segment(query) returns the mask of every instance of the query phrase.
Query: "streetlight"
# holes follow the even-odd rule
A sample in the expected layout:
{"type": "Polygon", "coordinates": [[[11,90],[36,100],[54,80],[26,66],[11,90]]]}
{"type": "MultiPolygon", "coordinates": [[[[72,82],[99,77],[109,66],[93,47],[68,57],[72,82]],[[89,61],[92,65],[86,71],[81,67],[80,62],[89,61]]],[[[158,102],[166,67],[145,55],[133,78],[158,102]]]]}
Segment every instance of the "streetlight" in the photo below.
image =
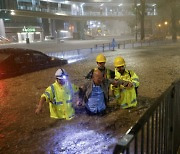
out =
{"type": "Polygon", "coordinates": [[[169,22],[165,21],[164,24],[167,25],[168,23],[169,22]]]}
{"type": "Polygon", "coordinates": [[[168,22],[166,21],[164,22],[165,28],[165,33],[167,36],[168,32],[168,22]]]}

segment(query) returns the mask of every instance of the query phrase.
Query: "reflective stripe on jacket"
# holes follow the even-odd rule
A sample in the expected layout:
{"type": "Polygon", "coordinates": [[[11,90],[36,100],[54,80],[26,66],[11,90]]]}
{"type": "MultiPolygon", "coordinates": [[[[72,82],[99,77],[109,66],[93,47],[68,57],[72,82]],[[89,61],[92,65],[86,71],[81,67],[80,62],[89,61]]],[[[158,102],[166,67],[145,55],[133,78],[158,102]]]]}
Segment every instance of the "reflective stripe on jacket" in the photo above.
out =
{"type": "Polygon", "coordinates": [[[41,97],[45,97],[46,98],[46,102],[49,102],[50,116],[52,118],[61,119],[66,118],[64,119],[69,120],[73,118],[75,112],[72,106],[72,99],[74,92],[76,92],[78,89],[75,85],[71,84],[66,84],[62,86],[57,83],[57,81],[54,83],[45,90],[45,94],[44,92],[41,97]]]}
{"type": "Polygon", "coordinates": [[[115,68],[115,79],[122,79],[120,80],[130,81],[133,85],[133,87],[129,88],[127,88],[122,85],[118,86],[120,87],[114,88],[114,94],[116,97],[118,102],[121,106],[123,108],[135,107],[137,104],[136,92],[135,87],[138,87],[139,85],[139,78],[135,73],[134,71],[130,70],[125,70],[124,74],[122,76],[115,68]]]}

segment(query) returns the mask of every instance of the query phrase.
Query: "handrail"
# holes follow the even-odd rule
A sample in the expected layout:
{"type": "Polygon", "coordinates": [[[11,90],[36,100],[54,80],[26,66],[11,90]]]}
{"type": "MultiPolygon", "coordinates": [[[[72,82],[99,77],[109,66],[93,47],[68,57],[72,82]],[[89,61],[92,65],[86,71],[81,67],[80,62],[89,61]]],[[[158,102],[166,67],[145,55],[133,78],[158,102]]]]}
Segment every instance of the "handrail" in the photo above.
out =
{"type": "Polygon", "coordinates": [[[177,120],[177,116],[178,117],[180,117],[180,113],[179,114],[178,108],[180,108],[179,101],[180,103],[180,80],[173,83],[158,99],[144,114],[136,123],[133,127],[129,129],[116,145],[113,154],[124,153],[125,150],[127,154],[128,152],[129,154],[130,145],[134,140],[135,142],[135,146],[134,153],[136,153],[138,148],[137,143],[138,142],[137,137],[139,132],[141,132],[141,140],[140,144],[143,151],[144,151],[144,142],[145,138],[147,140],[146,145],[146,150],[147,152],[151,151],[152,154],[154,152],[153,151],[158,153],[160,151],[166,153],[173,153],[177,152],[178,148],[179,145],[177,145],[180,140],[178,134],[176,134],[180,128],[180,118],[177,120]],[[149,143],[149,134],[151,128],[151,139],[149,143]],[[144,128],[145,130],[145,124],[147,124],[146,126],[147,130],[146,135],[144,135],[145,133],[144,128]],[[154,145],[154,141],[159,143],[158,148],[157,145],[153,146],[154,145]],[[172,115],[176,113],[177,114],[176,117],[172,115]],[[149,144],[151,144],[151,149],[149,149],[149,144]],[[175,120],[176,120],[178,121],[176,123],[175,120]],[[151,122],[150,124],[150,120],[151,118],[151,122]]]}

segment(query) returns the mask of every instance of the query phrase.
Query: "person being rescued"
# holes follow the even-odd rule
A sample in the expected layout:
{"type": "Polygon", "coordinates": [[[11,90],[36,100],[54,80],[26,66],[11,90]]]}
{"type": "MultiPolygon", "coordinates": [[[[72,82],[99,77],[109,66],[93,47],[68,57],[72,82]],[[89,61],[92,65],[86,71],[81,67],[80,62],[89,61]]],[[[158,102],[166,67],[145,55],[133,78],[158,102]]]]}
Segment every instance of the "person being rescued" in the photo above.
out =
{"type": "MultiPolygon", "coordinates": [[[[91,70],[85,77],[87,79],[92,79],[93,73],[95,70],[100,70],[103,76],[103,78],[108,79],[114,79],[115,75],[115,72],[112,70],[108,68],[107,69],[105,65],[106,63],[106,57],[101,53],[97,55],[96,59],[97,67],[91,70]]],[[[110,96],[114,95],[112,93],[112,84],[109,85],[109,91],[108,89],[109,94],[108,95],[108,99],[110,99],[109,95],[110,96]]],[[[112,97],[111,98],[112,100],[112,97]]]]}
{"type": "Polygon", "coordinates": [[[84,85],[80,87],[79,94],[80,102],[79,100],[79,105],[85,105],[85,108],[87,112],[87,114],[92,115],[104,115],[105,113],[108,101],[109,85],[112,84],[116,86],[117,85],[123,84],[127,84],[126,81],[120,80],[117,81],[113,79],[108,79],[104,78],[102,73],[99,69],[93,71],[92,79],[84,84],[84,85]]]}
{"type": "Polygon", "coordinates": [[[74,117],[75,113],[75,111],[73,107],[73,97],[76,93],[78,94],[79,89],[80,88],[75,85],[70,83],[67,72],[63,69],[61,68],[56,71],[55,76],[56,79],[54,83],[48,87],[45,91],[41,96],[40,100],[35,111],[36,115],[37,114],[41,113],[43,105],[45,104],[45,102],[49,103],[50,117],[52,118],[59,119],[63,119],[70,120],[74,117]]]}
{"type": "Polygon", "coordinates": [[[137,105],[137,88],[138,88],[140,83],[139,82],[139,78],[135,72],[131,70],[126,69],[125,61],[122,57],[118,56],[119,57],[116,57],[114,61],[115,71],[115,79],[118,80],[123,80],[128,81],[123,84],[119,86],[113,86],[113,91],[114,95],[116,98],[117,102],[123,109],[132,107],[136,107],[137,105]]]}

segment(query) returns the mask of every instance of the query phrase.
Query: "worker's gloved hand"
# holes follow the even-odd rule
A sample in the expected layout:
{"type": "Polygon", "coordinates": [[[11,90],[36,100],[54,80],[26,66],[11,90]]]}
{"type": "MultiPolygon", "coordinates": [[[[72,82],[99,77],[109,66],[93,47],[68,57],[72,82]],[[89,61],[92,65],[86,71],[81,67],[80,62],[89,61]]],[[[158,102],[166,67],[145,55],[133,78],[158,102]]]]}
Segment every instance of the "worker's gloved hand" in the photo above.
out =
{"type": "Polygon", "coordinates": [[[127,86],[128,88],[133,87],[133,85],[130,81],[127,86]]]}
{"type": "Polygon", "coordinates": [[[122,85],[125,87],[127,87],[129,83],[129,81],[123,81],[122,85]]]}
{"type": "Polygon", "coordinates": [[[129,88],[133,86],[133,84],[132,83],[128,81],[124,81],[123,84],[124,87],[129,88]]]}

